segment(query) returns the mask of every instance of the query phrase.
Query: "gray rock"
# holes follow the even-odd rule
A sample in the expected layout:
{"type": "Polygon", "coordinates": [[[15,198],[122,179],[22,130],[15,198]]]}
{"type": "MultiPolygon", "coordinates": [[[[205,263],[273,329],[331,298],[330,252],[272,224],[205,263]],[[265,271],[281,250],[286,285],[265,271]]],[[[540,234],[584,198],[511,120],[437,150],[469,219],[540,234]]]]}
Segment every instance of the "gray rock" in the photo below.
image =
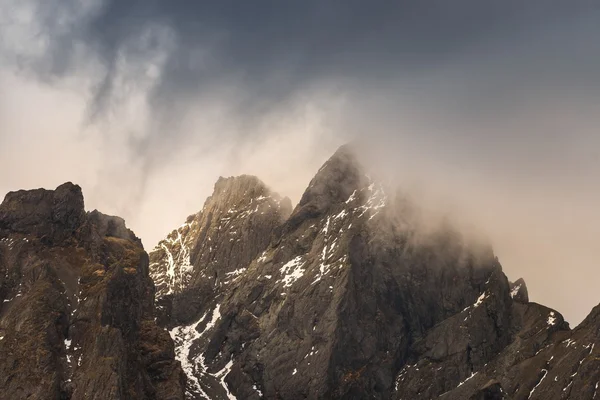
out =
{"type": "Polygon", "coordinates": [[[148,257],[135,235],[126,228],[123,219],[104,215],[96,211],[86,214],[80,187],[67,183],[52,191],[42,189],[9,193],[0,208],[0,399],[183,399],[186,378],[175,356],[173,343],[167,332],[154,323],[154,286],[149,276],[148,257]]]}
{"type": "Polygon", "coordinates": [[[164,288],[175,293],[159,295],[158,300],[170,299],[163,324],[168,325],[176,343],[176,351],[188,375],[188,398],[201,399],[264,399],[461,399],[592,398],[598,373],[594,347],[599,324],[593,316],[572,332],[558,312],[529,301],[526,286],[522,279],[510,284],[490,246],[474,245],[448,224],[424,233],[422,210],[403,194],[369,179],[350,146],[344,146],[319,170],[291,215],[281,212],[266,220],[247,214],[247,202],[259,194],[239,195],[248,177],[220,181],[204,209],[166,239],[151,255],[158,282],[164,279],[166,246],[174,261],[191,248],[183,263],[173,262],[173,272],[186,266],[191,276],[164,288]],[[246,232],[237,238],[235,246],[228,247],[223,239],[228,232],[246,232]],[[546,381],[545,371],[556,371],[558,378],[546,381]],[[266,241],[262,241],[248,232],[256,229],[266,241]],[[234,280],[224,278],[236,270],[234,280]],[[243,210],[228,214],[225,209],[243,210]]]}
{"type": "Polygon", "coordinates": [[[85,212],[80,188],[68,183],[53,191],[38,190],[8,193],[0,211],[0,398],[21,399],[182,399],[242,399],[526,399],[597,399],[600,380],[600,305],[574,330],[558,312],[530,301],[522,278],[511,284],[489,245],[473,244],[448,222],[424,230],[428,217],[405,193],[370,179],[351,146],[344,146],[319,170],[295,208],[252,175],[219,179],[201,211],[191,216],[146,255],[139,240],[120,218],[85,212]]]}

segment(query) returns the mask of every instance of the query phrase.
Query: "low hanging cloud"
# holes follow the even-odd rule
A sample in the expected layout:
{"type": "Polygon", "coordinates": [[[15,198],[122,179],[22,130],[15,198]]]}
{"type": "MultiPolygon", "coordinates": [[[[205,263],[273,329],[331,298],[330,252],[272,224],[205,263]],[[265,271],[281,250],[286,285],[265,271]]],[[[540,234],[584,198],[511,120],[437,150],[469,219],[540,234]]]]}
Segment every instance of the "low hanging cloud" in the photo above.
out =
{"type": "Polygon", "coordinates": [[[160,0],[0,0],[0,193],[22,188],[53,187],[69,179],[83,186],[87,207],[123,216],[149,248],[201,206],[219,175],[256,174],[280,193],[296,201],[320,165],[344,142],[359,139],[376,149],[377,164],[395,176],[406,187],[487,233],[510,278],[526,277],[532,299],[557,308],[576,323],[599,301],[593,284],[598,277],[595,249],[599,232],[600,118],[600,40],[600,7],[590,2],[505,1],[492,4],[475,0],[373,3],[359,1],[255,2],[160,0]]]}

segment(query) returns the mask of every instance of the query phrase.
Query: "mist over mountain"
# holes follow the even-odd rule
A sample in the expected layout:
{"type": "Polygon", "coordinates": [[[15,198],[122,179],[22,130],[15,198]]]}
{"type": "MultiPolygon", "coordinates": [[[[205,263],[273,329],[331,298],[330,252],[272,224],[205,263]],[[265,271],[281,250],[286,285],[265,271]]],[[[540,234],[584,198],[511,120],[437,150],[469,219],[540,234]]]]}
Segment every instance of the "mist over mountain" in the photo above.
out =
{"type": "Polygon", "coordinates": [[[59,399],[304,398],[596,399],[597,384],[598,239],[600,235],[600,39],[600,4],[593,2],[441,0],[383,2],[308,0],[301,3],[161,0],[0,0],[0,194],[6,194],[0,213],[0,399],[59,399]]]}
{"type": "Polygon", "coordinates": [[[342,144],[357,139],[374,144],[391,172],[450,204],[487,233],[510,273],[528,278],[532,295],[566,313],[572,321],[580,322],[596,301],[593,295],[597,270],[595,238],[600,234],[599,147],[599,88],[596,70],[600,70],[599,7],[593,2],[504,1],[495,5],[472,0],[367,4],[363,2],[313,1],[294,6],[258,1],[250,6],[214,1],[57,0],[0,0],[0,170],[0,193],[28,187],[55,187],[70,179],[84,188],[89,206],[125,218],[146,245],[152,245],[202,202],[219,176],[256,175],[297,204],[316,169],[342,144]],[[539,279],[539,270],[547,271],[546,280],[539,279]]]}
{"type": "Polygon", "coordinates": [[[0,362],[2,398],[129,399],[363,399],[431,399],[593,399],[597,395],[600,372],[595,344],[600,341],[599,305],[573,330],[558,311],[530,301],[525,280],[507,277],[488,239],[463,226],[449,214],[437,214],[420,197],[391,181],[383,181],[363,163],[359,145],[351,144],[343,146],[319,169],[296,205],[267,187],[259,178],[248,175],[218,179],[203,208],[160,241],[148,254],[121,218],[85,211],[80,187],[67,183],[52,191],[41,189],[9,193],[0,207],[0,362]]]}
{"type": "Polygon", "coordinates": [[[356,144],[343,146],[319,169],[293,211],[281,205],[281,199],[256,178],[245,176],[220,179],[200,212],[191,216],[150,252],[150,274],[161,287],[156,296],[158,322],[169,329],[176,344],[176,352],[189,378],[186,395],[190,398],[423,398],[472,399],[587,398],[595,397],[600,372],[594,351],[599,332],[594,312],[573,332],[559,312],[530,301],[524,280],[509,281],[487,239],[445,214],[436,214],[407,189],[376,180],[376,172],[364,167],[356,144]],[[255,234],[270,241],[255,240],[255,234]],[[542,382],[549,373],[553,380],[542,382]]]}

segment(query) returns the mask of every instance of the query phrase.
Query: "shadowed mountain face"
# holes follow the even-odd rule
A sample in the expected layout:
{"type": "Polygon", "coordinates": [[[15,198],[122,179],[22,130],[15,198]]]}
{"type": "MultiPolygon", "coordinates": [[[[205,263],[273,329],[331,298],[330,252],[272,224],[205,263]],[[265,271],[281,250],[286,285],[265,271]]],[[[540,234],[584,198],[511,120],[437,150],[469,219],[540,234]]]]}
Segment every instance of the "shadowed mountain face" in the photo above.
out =
{"type": "Polygon", "coordinates": [[[0,399],[180,399],[184,397],[185,377],[178,362],[174,360],[174,346],[169,334],[154,323],[154,286],[148,274],[148,257],[139,241],[120,218],[107,216],[96,211],[86,214],[80,187],[67,183],[52,191],[42,189],[9,193],[0,207],[0,399]]]}
{"type": "Polygon", "coordinates": [[[524,280],[510,283],[489,246],[473,243],[445,222],[433,229],[422,209],[403,194],[370,178],[350,147],[345,145],[322,166],[293,210],[288,198],[282,198],[253,176],[221,178],[202,208],[147,254],[122,219],[84,210],[80,187],[67,183],[53,191],[37,190],[9,193],[0,207],[0,399],[399,399],[563,399],[600,400],[600,305],[573,331],[558,312],[530,301],[524,280]]]}
{"type": "Polygon", "coordinates": [[[258,179],[245,176],[219,180],[203,209],[165,239],[151,253],[151,275],[157,283],[158,321],[169,329],[176,344],[176,353],[188,377],[187,397],[193,399],[334,399],[435,399],[594,399],[600,374],[596,349],[600,324],[594,313],[572,332],[559,313],[529,301],[524,281],[509,282],[491,248],[470,243],[449,225],[426,231],[419,207],[401,194],[374,181],[366,174],[349,146],[342,147],[317,173],[291,215],[288,202],[268,190],[258,179]]]}

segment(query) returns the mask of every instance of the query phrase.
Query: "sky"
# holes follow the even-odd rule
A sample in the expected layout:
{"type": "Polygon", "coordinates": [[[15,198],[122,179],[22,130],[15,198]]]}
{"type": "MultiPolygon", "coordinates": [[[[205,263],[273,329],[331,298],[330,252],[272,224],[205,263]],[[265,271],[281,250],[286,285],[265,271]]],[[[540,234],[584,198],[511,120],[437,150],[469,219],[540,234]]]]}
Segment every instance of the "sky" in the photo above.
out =
{"type": "Polygon", "coordinates": [[[487,232],[510,280],[525,277],[532,300],[559,309],[574,326],[600,301],[596,283],[600,277],[597,249],[600,231],[600,3],[594,1],[438,0],[383,2],[316,0],[292,1],[76,0],[0,0],[0,193],[25,188],[53,188],[68,180],[82,185],[87,208],[124,217],[148,249],[202,206],[218,177],[255,173],[276,191],[297,201],[313,175],[338,146],[354,139],[374,146],[377,163],[430,203],[452,211],[456,217],[487,232]]]}

